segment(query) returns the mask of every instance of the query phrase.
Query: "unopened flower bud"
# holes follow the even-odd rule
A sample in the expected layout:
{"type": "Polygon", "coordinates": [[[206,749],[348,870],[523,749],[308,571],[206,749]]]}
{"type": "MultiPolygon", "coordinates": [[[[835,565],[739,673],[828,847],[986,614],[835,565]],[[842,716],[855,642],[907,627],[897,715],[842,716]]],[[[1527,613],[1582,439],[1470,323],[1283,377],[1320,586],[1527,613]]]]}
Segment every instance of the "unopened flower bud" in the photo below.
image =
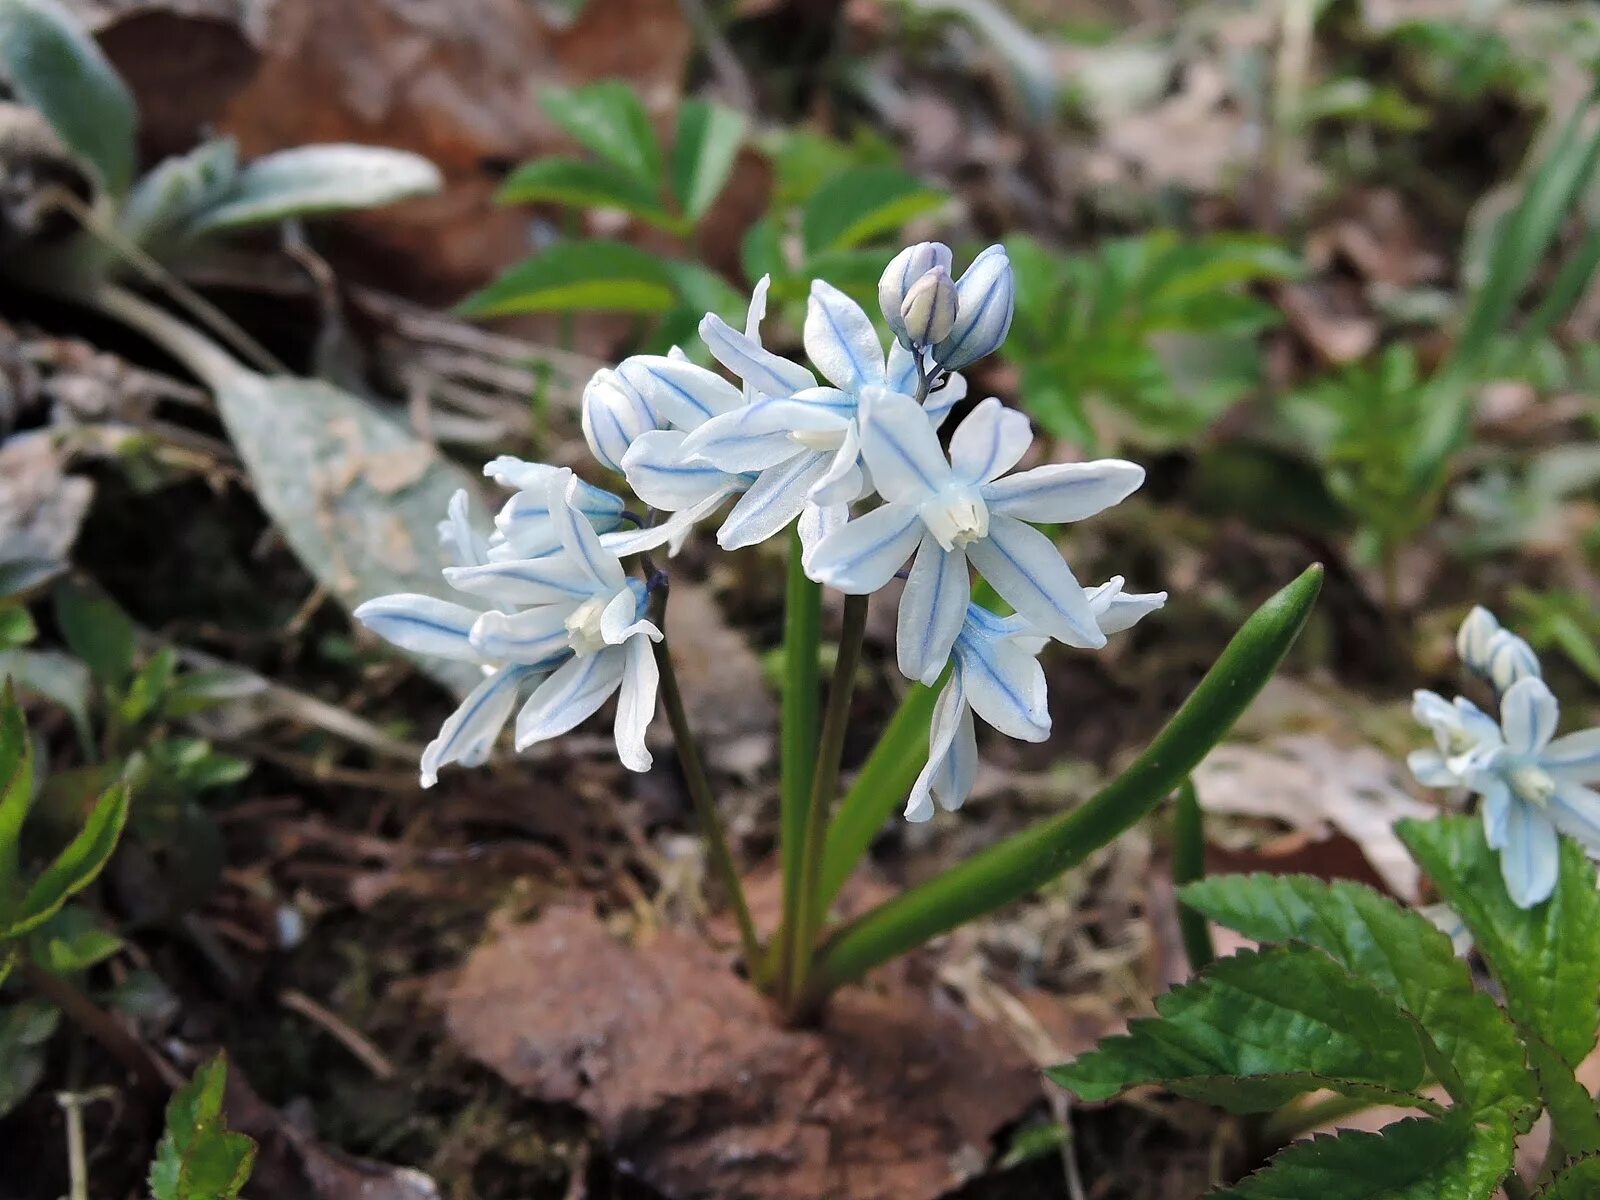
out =
{"type": "Polygon", "coordinates": [[[1456,639],[1458,657],[1469,670],[1482,675],[1488,675],[1491,639],[1502,630],[1497,619],[1484,606],[1474,606],[1460,627],[1456,639]]]}
{"type": "Polygon", "coordinates": [[[957,295],[954,282],[946,268],[939,266],[925,273],[907,293],[901,307],[901,319],[911,347],[931,346],[949,336],[957,317],[957,295]]]}
{"type": "Polygon", "coordinates": [[[581,423],[586,442],[597,460],[613,471],[622,472],[621,459],[635,439],[645,432],[661,427],[661,423],[641,388],[630,378],[629,363],[625,361],[616,370],[602,369],[595,374],[586,386],[582,396],[581,423]]]}
{"type": "Polygon", "coordinates": [[[909,349],[913,345],[902,313],[907,297],[915,285],[933,269],[942,268],[948,273],[953,262],[952,252],[946,245],[934,242],[922,242],[902,250],[888,265],[879,281],[879,301],[885,319],[897,339],[909,349]]]}
{"type": "Polygon", "coordinates": [[[1491,638],[1488,647],[1486,674],[1498,692],[1503,693],[1520,680],[1531,677],[1541,677],[1541,668],[1535,653],[1526,641],[1502,628],[1491,638]]]}
{"type": "Polygon", "coordinates": [[[957,310],[955,323],[948,335],[936,344],[932,358],[947,371],[957,371],[995,351],[1004,341],[1010,327],[1014,310],[1015,286],[1011,264],[1003,246],[994,245],[982,252],[956,282],[957,310]]]}

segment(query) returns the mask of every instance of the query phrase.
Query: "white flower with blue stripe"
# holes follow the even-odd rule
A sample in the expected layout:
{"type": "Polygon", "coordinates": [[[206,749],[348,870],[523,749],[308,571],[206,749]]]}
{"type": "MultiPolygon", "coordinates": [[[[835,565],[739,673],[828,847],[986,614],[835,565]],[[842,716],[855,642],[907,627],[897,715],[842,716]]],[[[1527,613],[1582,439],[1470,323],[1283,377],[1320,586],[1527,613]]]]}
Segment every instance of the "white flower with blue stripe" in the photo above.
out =
{"type": "MultiPolygon", "coordinates": [[[[1005,735],[1032,743],[1046,740],[1051,728],[1045,676],[1036,658],[1048,640],[1023,616],[1000,617],[977,604],[969,604],[953,647],[951,675],[936,702],[930,729],[929,757],[910,794],[904,815],[908,821],[921,822],[932,818],[936,804],[950,812],[960,807],[970,794],[976,778],[978,763],[974,714],[1005,735]]],[[[1123,631],[1165,603],[1166,593],[1125,593],[1120,575],[1088,592],[1089,603],[1102,636],[1123,631]]]]}
{"type": "Polygon", "coordinates": [[[1491,683],[1498,694],[1502,694],[1523,677],[1541,677],[1541,668],[1536,654],[1525,640],[1503,628],[1493,614],[1481,606],[1474,606],[1458,631],[1457,648],[1459,656],[1470,671],[1491,683]]]}
{"type": "Polygon", "coordinates": [[[862,452],[884,503],[828,535],[812,553],[807,568],[814,579],[850,594],[869,594],[881,588],[915,555],[900,603],[897,632],[897,658],[906,677],[931,684],[942,671],[963,623],[970,595],[969,563],[1042,634],[1068,644],[1096,648],[1105,642],[1088,597],[1051,539],[1028,523],[1080,521],[1122,501],[1143,483],[1144,469],[1123,459],[1047,465],[1007,476],[1032,444],[1028,419],[991,397],[978,405],[952,434],[948,459],[912,398],[879,388],[863,397],[862,452]]]}

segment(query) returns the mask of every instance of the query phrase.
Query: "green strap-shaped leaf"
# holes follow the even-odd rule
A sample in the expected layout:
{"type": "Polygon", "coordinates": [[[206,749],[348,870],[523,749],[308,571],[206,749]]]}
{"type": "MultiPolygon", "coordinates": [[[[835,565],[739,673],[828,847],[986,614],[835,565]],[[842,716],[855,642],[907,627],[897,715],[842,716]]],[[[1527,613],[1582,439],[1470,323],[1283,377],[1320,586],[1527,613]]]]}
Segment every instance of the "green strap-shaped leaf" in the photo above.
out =
{"type": "Polygon", "coordinates": [[[0,937],[13,938],[35,929],[60,910],[67,900],[90,883],[104,867],[116,847],[128,814],[128,794],[125,785],[117,784],[107,791],[95,806],[82,830],[26,891],[8,928],[0,932],[0,937]]]}
{"type": "Polygon", "coordinates": [[[578,208],[608,208],[621,210],[652,224],[671,230],[679,228],[681,221],[663,207],[656,191],[636,178],[605,163],[565,158],[546,158],[524,164],[508,177],[496,195],[498,203],[556,203],[578,208]]]}
{"type": "Polygon", "coordinates": [[[462,315],[482,317],[522,313],[591,310],[662,314],[675,306],[678,297],[674,279],[658,257],[625,243],[596,240],[561,242],[505,272],[495,282],[464,300],[457,308],[462,315]]]}
{"type": "Polygon", "coordinates": [[[1075,865],[1134,825],[1166,798],[1223,737],[1274,672],[1304,626],[1320,590],[1323,572],[1320,565],[1309,568],[1260,607],[1237,633],[1185,703],[1139,757],[1122,774],[1084,804],[1015,835],[868,912],[836,931],[821,947],[812,976],[819,991],[833,988],[949,929],[1023,897],[1075,865]]]}
{"type": "Polygon", "coordinates": [[[1415,1028],[1387,998],[1318,951],[1297,947],[1236,955],[1216,962],[1195,981],[1167,993],[1156,1001],[1160,1017],[1133,1021],[1126,1035],[1107,1039],[1095,1050],[1048,1072],[1051,1078],[1086,1101],[1106,1100],[1140,1084],[1160,1083],[1180,1093],[1239,1112],[1266,1111],[1308,1091],[1324,1088],[1359,1096],[1386,1094],[1417,1105],[1423,1101],[1413,1094],[1427,1075],[1423,1051],[1415,1028]]]}
{"type": "Polygon", "coordinates": [[[439,191],[443,179],[435,165],[419,155],[389,148],[352,144],[304,145],[271,154],[247,164],[218,202],[195,213],[184,231],[189,236],[205,235],[319,213],[368,209],[439,191]]]}
{"type": "Polygon", "coordinates": [[[220,138],[204,142],[182,155],[167,158],[137,182],[118,216],[119,232],[133,243],[158,255],[171,248],[171,243],[181,239],[181,230],[199,213],[221,202],[235,186],[239,169],[237,146],[233,138],[220,138]]]}
{"type": "Polygon", "coordinates": [[[1215,876],[1184,888],[1182,902],[1259,942],[1303,941],[1329,954],[1348,971],[1395,1000],[1412,1015],[1445,1060],[1432,1066],[1457,1101],[1477,1115],[1498,1114],[1525,1133],[1539,1108],[1537,1084],[1525,1066],[1523,1048],[1512,1025],[1492,999],[1474,987],[1467,965],[1455,955],[1448,938],[1420,915],[1404,909],[1366,886],[1347,882],[1329,884],[1307,876],[1215,876]]]}
{"type": "Polygon", "coordinates": [[[687,100],[680,107],[672,155],[672,177],[674,192],[683,213],[693,222],[705,215],[728,181],[745,135],[746,123],[742,115],[732,110],[700,100],[687,100]]]}
{"type": "Polygon", "coordinates": [[[621,80],[605,80],[572,90],[551,89],[540,98],[545,112],[571,137],[636,180],[658,191],[662,181],[663,167],[661,146],[641,101],[633,89],[621,80]]]}
{"type": "Polygon", "coordinates": [[[132,95],[98,47],[58,0],[0,0],[0,70],[17,98],[41,113],[68,147],[97,172],[106,191],[115,197],[124,194],[131,180],[135,161],[136,108],[132,95]]]}
{"type": "Polygon", "coordinates": [[[1437,1119],[1408,1119],[1389,1126],[1379,1133],[1348,1131],[1293,1144],[1274,1157],[1270,1164],[1232,1187],[1212,1194],[1210,1200],[1489,1200],[1512,1165],[1512,1138],[1504,1126],[1475,1126],[1460,1116],[1437,1119]]]}
{"type": "Polygon", "coordinates": [[[221,1054],[198,1069],[191,1082],[174,1094],[168,1106],[166,1130],[151,1167],[149,1182],[152,1200],[235,1200],[250,1175],[257,1147],[248,1136],[228,1130],[223,1112],[227,1062],[221,1054]]]}
{"type": "Polygon", "coordinates": [[[1593,1200],[1600,1195],[1600,1154],[1571,1162],[1538,1196],[1538,1200],[1593,1200]]]}
{"type": "Polygon", "coordinates": [[[1570,1068],[1579,1065],[1594,1046],[1600,1021],[1600,902],[1593,868],[1576,842],[1562,838],[1559,882],[1551,899],[1526,911],[1517,907],[1506,892],[1495,853],[1488,847],[1479,821],[1463,816],[1400,823],[1400,837],[1434,881],[1446,903],[1463,919],[1506,995],[1506,1005],[1513,1018],[1548,1044],[1570,1068]]]}
{"type": "Polygon", "coordinates": [[[120,691],[132,673],[136,647],[136,633],[132,621],[119,605],[98,588],[69,580],[58,585],[54,594],[55,615],[68,648],[82,660],[99,683],[120,691]]]}
{"type": "Polygon", "coordinates": [[[913,218],[943,206],[948,197],[896,166],[870,166],[848,169],[825,182],[807,202],[802,217],[803,241],[808,255],[851,249],[869,240],[895,232],[913,218]]]}
{"type": "Polygon", "coordinates": [[[34,779],[32,748],[22,710],[10,680],[6,679],[0,689],[0,928],[8,923],[13,907],[20,895],[19,867],[21,831],[33,799],[34,779]]]}

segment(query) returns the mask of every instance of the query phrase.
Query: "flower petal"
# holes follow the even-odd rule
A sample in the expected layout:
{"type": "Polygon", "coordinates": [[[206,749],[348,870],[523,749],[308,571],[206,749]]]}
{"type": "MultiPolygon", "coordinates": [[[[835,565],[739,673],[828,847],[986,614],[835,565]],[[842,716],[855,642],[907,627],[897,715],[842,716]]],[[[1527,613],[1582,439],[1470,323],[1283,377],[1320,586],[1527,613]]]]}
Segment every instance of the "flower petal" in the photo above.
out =
{"type": "Polygon", "coordinates": [[[845,525],[849,519],[849,507],[843,504],[824,506],[808,501],[800,516],[797,526],[802,548],[802,566],[809,578],[811,574],[811,563],[816,548],[826,536],[845,525]]]}
{"type": "Polygon", "coordinates": [[[483,474],[504,488],[520,491],[531,491],[542,495],[550,479],[564,469],[548,464],[531,462],[509,455],[502,455],[486,463],[483,469],[483,474]]]}
{"type": "Polygon", "coordinates": [[[1067,644],[1094,650],[1107,643],[1085,592],[1051,540],[1041,532],[1012,517],[991,513],[989,536],[967,545],[968,557],[981,574],[1012,607],[1052,637],[1067,644]]]}
{"type": "Polygon", "coordinates": [[[1003,247],[996,244],[983,251],[957,281],[958,308],[956,322],[950,334],[935,347],[933,358],[948,370],[957,370],[993,352],[1005,339],[1012,320],[1015,297],[1015,284],[1011,265],[1003,247]]]}
{"type": "Polygon", "coordinates": [[[930,725],[928,758],[912,787],[904,812],[905,820],[918,823],[931,819],[935,811],[932,794],[935,781],[945,774],[945,767],[960,729],[962,718],[968,712],[959,671],[954,674],[936,699],[930,725]]]}
{"type": "Polygon", "coordinates": [[[622,458],[622,469],[630,486],[638,497],[653,508],[674,512],[699,504],[709,496],[742,486],[741,477],[690,455],[683,447],[687,435],[678,430],[660,430],[640,435],[622,458]]]}
{"type": "Polygon", "coordinates": [[[625,574],[616,556],[605,549],[592,525],[575,505],[579,481],[573,478],[566,481],[553,480],[549,486],[551,514],[567,557],[580,566],[593,582],[597,590],[609,592],[623,585],[625,574]]]}
{"type": "Polygon", "coordinates": [[[1499,851],[1506,845],[1508,818],[1512,805],[1522,803],[1514,800],[1510,787],[1504,780],[1490,773],[1474,772],[1468,784],[1481,796],[1481,815],[1487,844],[1494,850],[1499,851]]]}
{"type": "Polygon", "coordinates": [[[814,580],[849,594],[869,594],[882,588],[912,554],[925,532],[916,510],[908,505],[888,504],[849,521],[822,539],[810,555],[808,570],[814,580]]]}
{"type": "Polygon", "coordinates": [[[574,602],[540,605],[512,614],[493,611],[482,614],[474,625],[471,634],[472,644],[485,659],[541,666],[569,649],[568,631],[565,622],[577,606],[574,602]]]}
{"type": "Polygon", "coordinates": [[[1482,606],[1473,606],[1457,632],[1456,644],[1458,656],[1468,669],[1478,674],[1487,675],[1489,668],[1489,642],[1501,629],[1500,624],[1491,612],[1482,606]]]}
{"type": "Polygon", "coordinates": [[[592,377],[584,389],[581,402],[581,426],[586,442],[596,459],[611,470],[620,471],[621,458],[633,441],[643,433],[660,426],[661,418],[652,405],[621,369],[602,368],[592,377]]]}
{"type": "Polygon", "coordinates": [[[822,280],[813,280],[811,287],[803,335],[807,355],[823,376],[840,389],[855,392],[866,386],[882,387],[886,381],[884,351],[876,330],[866,312],[843,292],[822,280]]]}
{"type": "Polygon", "coordinates": [[[1123,591],[1124,579],[1118,575],[1106,583],[1086,591],[1102,633],[1109,635],[1125,631],[1153,612],[1163,607],[1167,598],[1167,592],[1149,593],[1131,593],[1123,591]]]}
{"type": "Polygon", "coordinates": [[[686,455],[700,457],[726,470],[742,472],[766,470],[806,451],[807,447],[791,435],[804,432],[837,433],[851,425],[855,402],[834,389],[808,389],[812,393],[826,393],[828,397],[842,397],[848,402],[843,411],[821,398],[815,403],[797,398],[758,401],[738,411],[713,419],[690,434],[684,445],[686,455]]]}
{"type": "Polygon", "coordinates": [[[516,747],[520,752],[532,745],[566,733],[596,712],[621,682],[626,656],[622,648],[609,646],[595,653],[571,659],[552,674],[535,690],[518,715],[516,725],[516,747]]]}
{"type": "Polygon", "coordinates": [[[449,583],[460,591],[510,605],[545,604],[574,599],[583,599],[593,592],[592,582],[584,569],[560,553],[540,557],[497,561],[477,567],[445,569],[443,573],[449,583]]]}
{"type": "Polygon", "coordinates": [[[416,653],[472,662],[481,661],[481,656],[470,643],[470,632],[480,615],[479,611],[421,594],[402,593],[375,598],[360,605],[351,615],[379,636],[399,648],[416,653]]]}
{"type": "Polygon", "coordinates": [[[743,408],[744,398],[740,390],[718,375],[689,361],[654,355],[638,355],[626,360],[622,368],[665,420],[680,430],[692,430],[711,418],[743,408]]]}
{"type": "Polygon", "coordinates": [[[1034,654],[1018,640],[963,637],[956,649],[969,704],[991,726],[1010,737],[1030,742],[1042,742],[1049,736],[1052,723],[1048,707],[1048,693],[1044,671],[1034,654]]]}
{"type": "Polygon", "coordinates": [[[764,274],[754,285],[750,302],[747,309],[745,336],[760,343],[760,327],[767,313],[767,304],[771,281],[771,274],[764,274]]]}
{"type": "Polygon", "coordinates": [[[1529,909],[1548,899],[1554,890],[1559,875],[1559,840],[1555,828],[1543,814],[1526,804],[1514,803],[1508,809],[1505,827],[1505,843],[1500,852],[1501,873],[1513,903],[1523,909],[1529,909]]]}
{"type": "Polygon", "coordinates": [[[946,552],[932,536],[923,536],[899,603],[896,639],[898,667],[906,677],[931,686],[944,670],[963,624],[970,597],[970,583],[966,555],[958,550],[946,552]]]}
{"type": "Polygon", "coordinates": [[[856,423],[852,420],[846,428],[843,441],[833,455],[826,471],[809,490],[808,497],[812,503],[823,506],[848,505],[863,494],[863,477],[860,465],[860,439],[856,423]]]}
{"type": "Polygon", "coordinates": [[[1529,644],[1521,638],[1505,630],[1501,630],[1491,638],[1488,653],[1488,675],[1497,690],[1503,693],[1524,677],[1541,677],[1541,668],[1537,657],[1529,644]]]}
{"type": "Polygon", "coordinates": [[[636,638],[648,641],[661,641],[663,636],[656,625],[645,617],[648,605],[648,594],[643,582],[629,579],[628,587],[616,594],[601,613],[601,636],[608,645],[621,645],[636,638]]]}
{"type": "Polygon", "coordinates": [[[486,539],[472,527],[470,498],[466,488],[461,488],[453,494],[447,509],[447,519],[439,524],[440,540],[453,566],[470,566],[481,565],[487,561],[488,547],[486,539]]]}
{"type": "Polygon", "coordinates": [[[1600,783],[1600,727],[1566,735],[1551,741],[1540,755],[1540,766],[1554,778],[1566,782],[1581,784],[1600,783]]]}
{"type": "Polygon", "coordinates": [[[765,349],[758,340],[735,330],[715,314],[706,314],[699,326],[700,336],[718,362],[757,393],[774,398],[787,397],[803,389],[816,386],[816,378],[810,371],[765,349]]]}
{"type": "Polygon", "coordinates": [[[931,787],[933,798],[946,811],[958,811],[970,795],[975,783],[979,764],[973,712],[971,706],[963,704],[949,751],[945,756],[939,770],[935,772],[931,787]]]}
{"type": "Polygon", "coordinates": [[[1559,783],[1549,802],[1548,813],[1550,819],[1559,831],[1577,840],[1591,853],[1600,852],[1600,792],[1572,783],[1559,783]]]}
{"type": "Polygon", "coordinates": [[[1121,460],[1109,459],[1083,463],[1049,464],[987,483],[980,491],[991,511],[1029,521],[1057,523],[1084,519],[1120,502],[1139,488],[1144,480],[1145,470],[1136,464],[1121,460]]]}
{"type": "Polygon", "coordinates": [[[915,503],[940,490],[951,480],[953,472],[922,409],[910,397],[874,387],[863,391],[859,418],[862,453],[879,494],[891,502],[915,503]]]}
{"type": "Polygon", "coordinates": [[[650,770],[653,758],[646,746],[646,733],[655,713],[659,671],[650,639],[633,637],[624,648],[625,660],[614,724],[614,734],[620,761],[628,769],[639,772],[650,770]]]}
{"type": "Polygon", "coordinates": [[[825,453],[807,452],[788,462],[763,472],[733,507],[718,533],[718,543],[723,549],[731,550],[760,543],[780,532],[800,515],[807,502],[807,494],[828,468],[832,456],[825,453]]]}
{"type": "Polygon", "coordinates": [[[1461,781],[1458,775],[1448,767],[1442,755],[1435,751],[1425,750],[1415,750],[1407,755],[1407,764],[1414,778],[1423,786],[1435,788],[1445,788],[1457,786],[1461,781]]]}
{"type": "Polygon", "coordinates": [[[435,785],[440,768],[465,756],[476,757],[486,741],[492,741],[512,712],[520,683],[532,674],[526,667],[503,667],[489,676],[476,686],[443,724],[438,735],[425,749],[421,758],[421,785],[426,788],[435,785]]]}
{"type": "Polygon", "coordinates": [[[930,241],[915,244],[900,251],[885,268],[878,285],[879,304],[884,317],[900,343],[908,337],[901,311],[907,293],[928,271],[941,267],[947,272],[953,267],[953,257],[950,248],[944,244],[930,241]]]}
{"type": "Polygon", "coordinates": [[[950,465],[955,476],[968,484],[986,484],[1013,468],[1032,444],[1033,436],[1029,420],[1023,413],[1005,407],[998,398],[991,397],[979,403],[956,428],[950,440],[950,465]]]}
{"type": "Polygon", "coordinates": [[[1501,699],[1501,723],[1506,744],[1514,754],[1536,754],[1546,746],[1554,735],[1559,718],[1559,706],[1548,686],[1538,677],[1526,677],[1514,683],[1501,699]]]}

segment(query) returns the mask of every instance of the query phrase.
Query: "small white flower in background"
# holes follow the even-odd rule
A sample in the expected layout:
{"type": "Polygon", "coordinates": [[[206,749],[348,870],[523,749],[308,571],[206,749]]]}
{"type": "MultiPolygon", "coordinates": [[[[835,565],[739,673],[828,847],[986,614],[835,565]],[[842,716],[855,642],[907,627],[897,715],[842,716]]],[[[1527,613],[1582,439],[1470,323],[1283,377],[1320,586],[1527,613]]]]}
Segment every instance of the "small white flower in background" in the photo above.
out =
{"type": "Polygon", "coordinates": [[[1464,621],[1457,638],[1458,653],[1469,670],[1493,683],[1499,696],[1498,722],[1461,696],[1452,703],[1429,691],[1415,693],[1413,714],[1434,733],[1437,750],[1412,752],[1407,762],[1419,782],[1432,787],[1464,786],[1479,796],[1487,843],[1500,854],[1501,873],[1511,899],[1521,908],[1531,908],[1551,896],[1559,875],[1559,834],[1572,836],[1592,855],[1600,856],[1600,793],[1585,785],[1600,783],[1600,728],[1557,737],[1559,703],[1541,677],[1538,659],[1525,641],[1504,629],[1488,610],[1476,606],[1464,621]]]}
{"type": "Polygon", "coordinates": [[[882,588],[914,553],[915,559],[901,599],[897,631],[897,659],[905,676],[931,684],[942,671],[964,621],[970,594],[968,560],[1008,603],[1047,636],[1071,645],[1095,649],[1106,642],[1086,594],[1050,538],[1027,523],[1079,521],[1123,500],[1143,483],[1144,469],[1123,459],[1048,465],[1006,476],[1033,442],[1028,418],[991,398],[978,405],[953,433],[948,459],[913,400],[897,393],[880,390],[868,395],[863,410],[862,450],[884,504],[827,535],[815,550],[808,565],[814,578],[849,594],[868,594],[882,588]]]}
{"type": "MultiPolygon", "coordinates": [[[[403,650],[478,664],[486,675],[444,723],[437,737],[426,747],[421,760],[421,786],[433,787],[440,768],[454,762],[473,767],[486,761],[494,742],[510,716],[523,687],[537,682],[558,661],[515,661],[487,652],[473,641],[472,631],[485,614],[481,609],[418,594],[396,594],[369,600],[355,610],[354,616],[375,633],[403,650]]],[[[488,543],[469,523],[467,493],[461,490],[451,499],[449,519],[440,525],[441,539],[453,559],[464,569],[481,565],[488,543]]]]}
{"type": "MultiPolygon", "coordinates": [[[[1023,616],[1000,617],[977,604],[968,604],[953,650],[952,676],[937,699],[931,724],[928,762],[914,784],[903,816],[916,823],[931,819],[937,806],[953,811],[962,805],[972,790],[978,767],[974,713],[1005,735],[1032,743],[1046,740],[1051,729],[1045,677],[1036,657],[1049,641],[1023,616]]],[[[1103,636],[1123,631],[1165,603],[1167,593],[1125,594],[1120,575],[1088,592],[1089,602],[1103,636]]]]}
{"type": "Polygon", "coordinates": [[[569,477],[550,481],[549,500],[559,528],[564,558],[575,570],[568,592],[513,614],[486,612],[471,631],[472,644],[485,654],[514,661],[540,662],[570,654],[531,694],[516,720],[516,748],[520,750],[566,732],[596,712],[612,694],[621,690],[614,723],[619,759],[631,770],[647,771],[653,759],[645,745],[645,734],[654,713],[659,674],[651,643],[662,640],[662,632],[647,618],[648,592],[644,583],[628,577],[616,555],[605,549],[595,531],[575,508],[560,505],[576,497],[578,481],[569,477]]]}

